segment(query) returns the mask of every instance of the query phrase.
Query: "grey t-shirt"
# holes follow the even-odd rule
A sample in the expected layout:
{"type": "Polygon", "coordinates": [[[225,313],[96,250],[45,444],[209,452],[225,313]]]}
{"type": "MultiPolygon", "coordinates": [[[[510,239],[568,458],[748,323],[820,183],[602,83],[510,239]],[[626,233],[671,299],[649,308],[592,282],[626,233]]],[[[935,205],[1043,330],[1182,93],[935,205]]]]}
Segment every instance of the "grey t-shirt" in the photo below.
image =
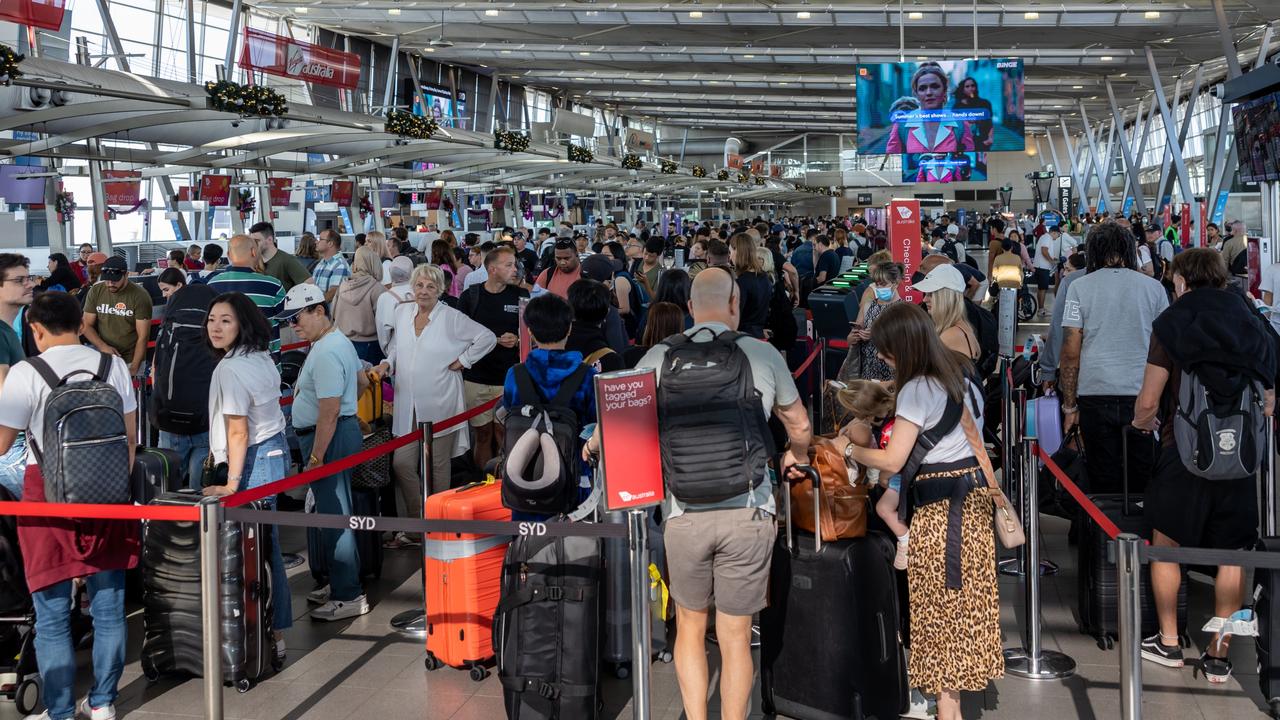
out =
{"type": "Polygon", "coordinates": [[[1040,352],[1039,361],[1041,379],[1051,381],[1056,380],[1059,360],[1063,338],[1062,325],[1067,294],[1071,285],[1077,279],[1086,275],[1085,270],[1076,270],[1063,276],[1055,295],[1049,332],[1046,337],[1045,346],[1040,352]]]}
{"type": "MultiPolygon", "coordinates": [[[[767,417],[775,407],[789,406],[799,400],[799,394],[785,360],[779,352],[770,344],[749,336],[743,336],[737,341],[749,361],[755,386],[762,396],[762,404],[767,417]]],[[[772,514],[776,512],[771,483],[766,475],[765,480],[751,492],[720,502],[688,508],[670,495],[665,517],[677,517],[687,510],[696,511],[749,507],[757,507],[772,514]]],[[[667,346],[659,344],[650,349],[637,364],[636,368],[653,368],[660,384],[667,346]]],[[[730,329],[725,325],[714,321],[695,325],[684,333],[692,338],[703,328],[719,333],[730,329]]],[[[710,340],[712,334],[704,332],[694,338],[694,342],[705,342],[710,340]]]]}
{"type": "Polygon", "coordinates": [[[1141,389],[1153,321],[1169,305],[1164,289],[1159,282],[1141,273],[1123,268],[1103,268],[1075,280],[1067,289],[1062,328],[1082,328],[1084,333],[1077,395],[1086,396],[1123,396],[1136,397],[1141,389]]]}

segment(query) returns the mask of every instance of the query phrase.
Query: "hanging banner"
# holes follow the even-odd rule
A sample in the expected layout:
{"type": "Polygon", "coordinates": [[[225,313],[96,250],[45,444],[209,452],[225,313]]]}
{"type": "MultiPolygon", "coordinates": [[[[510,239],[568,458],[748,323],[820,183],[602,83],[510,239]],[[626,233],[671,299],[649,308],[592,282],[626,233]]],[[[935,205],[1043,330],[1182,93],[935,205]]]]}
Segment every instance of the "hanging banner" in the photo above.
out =
{"type": "Polygon", "coordinates": [[[1125,217],[1129,217],[1136,200],[1133,196],[1126,195],[1123,200],[1121,214],[1125,217]]]}
{"type": "Polygon", "coordinates": [[[231,175],[224,175],[207,174],[200,177],[200,199],[209,203],[209,207],[223,207],[229,205],[231,193],[231,175]]]}
{"type": "Polygon", "coordinates": [[[750,162],[750,171],[752,175],[763,175],[764,171],[764,159],[757,159],[750,162]]]}
{"type": "Polygon", "coordinates": [[[0,0],[0,19],[8,20],[21,25],[27,25],[46,30],[59,31],[63,23],[65,11],[65,0],[0,0]]]}
{"type": "Polygon", "coordinates": [[[142,176],[141,171],[119,170],[103,170],[102,174],[104,179],[103,186],[105,201],[108,206],[117,206],[132,207],[137,205],[140,199],[142,182],[140,180],[142,176]],[[108,180],[118,178],[126,181],[120,182],[112,182],[108,180]]]}
{"type": "Polygon", "coordinates": [[[278,206],[282,207],[290,204],[291,189],[293,182],[291,178],[281,178],[271,177],[268,181],[270,192],[270,202],[272,206],[278,206]]]}
{"type": "Polygon", "coordinates": [[[1073,199],[1073,182],[1071,176],[1059,176],[1057,184],[1056,206],[1059,213],[1065,217],[1069,217],[1072,215],[1073,199]]]}
{"type": "Polygon", "coordinates": [[[743,161],[741,156],[737,154],[728,154],[726,157],[726,166],[730,169],[741,169],[743,166],[743,161]]]}
{"type": "Polygon", "coordinates": [[[661,462],[656,404],[656,375],[653,368],[600,374],[595,377],[599,429],[601,440],[600,465],[603,472],[606,510],[614,511],[658,505],[664,498],[664,486],[661,462]]]}
{"type": "Polygon", "coordinates": [[[1161,212],[1161,219],[1160,224],[1162,229],[1168,228],[1172,222],[1172,202],[1165,202],[1162,207],[1161,212]]]}
{"type": "Polygon", "coordinates": [[[775,178],[782,178],[782,169],[781,165],[777,164],[773,164],[769,166],[769,173],[770,177],[775,178]]]}
{"type": "Polygon", "coordinates": [[[901,264],[903,268],[903,278],[900,288],[900,295],[908,301],[918,303],[922,300],[922,294],[912,289],[911,278],[921,260],[920,250],[921,246],[920,200],[892,200],[889,206],[888,215],[888,230],[890,249],[894,261],[901,264]]]}
{"type": "Polygon", "coordinates": [[[1183,202],[1181,205],[1179,220],[1179,237],[1180,243],[1183,247],[1187,247],[1190,243],[1191,227],[1191,208],[1190,203],[1183,202]]]}
{"type": "Polygon", "coordinates": [[[278,76],[346,89],[356,89],[360,78],[360,58],[357,54],[340,51],[251,28],[246,28],[244,45],[240,60],[240,66],[251,71],[259,71],[278,76]]]}
{"type": "Polygon", "coordinates": [[[1212,218],[1212,222],[1221,226],[1224,220],[1227,203],[1229,196],[1229,190],[1221,190],[1215,202],[1212,218]]]}
{"type": "Polygon", "coordinates": [[[1207,244],[1207,203],[1204,199],[1198,202],[1199,221],[1198,226],[1198,238],[1197,247],[1205,247],[1207,244]]]}
{"type": "Polygon", "coordinates": [[[330,199],[341,207],[350,207],[354,196],[354,182],[349,180],[333,180],[331,187],[330,199]]]}

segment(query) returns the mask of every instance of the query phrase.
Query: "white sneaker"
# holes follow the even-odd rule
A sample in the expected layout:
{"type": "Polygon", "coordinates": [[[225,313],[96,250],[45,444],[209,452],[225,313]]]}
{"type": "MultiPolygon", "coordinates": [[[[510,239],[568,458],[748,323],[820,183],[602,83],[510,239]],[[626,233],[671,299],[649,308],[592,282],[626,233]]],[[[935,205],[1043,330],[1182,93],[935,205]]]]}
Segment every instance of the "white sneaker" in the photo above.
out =
{"type": "Polygon", "coordinates": [[[106,706],[97,708],[92,708],[87,697],[78,705],[78,714],[90,720],[114,720],[116,717],[116,712],[114,706],[110,704],[106,706]]]}
{"type": "Polygon", "coordinates": [[[370,606],[365,595],[361,595],[350,601],[342,601],[332,600],[310,612],[311,619],[323,621],[334,621],[359,616],[370,612],[370,606]]]}
{"type": "Polygon", "coordinates": [[[25,716],[24,720],[51,720],[50,716],[47,711],[37,714],[33,714],[25,716]]]}
{"type": "Polygon", "coordinates": [[[902,718],[910,718],[920,720],[931,720],[937,716],[936,702],[932,698],[928,698],[917,688],[912,688],[910,692],[909,705],[908,710],[901,715],[902,718]]]}
{"type": "Polygon", "coordinates": [[[323,605],[329,601],[331,592],[329,584],[309,592],[307,596],[307,601],[313,604],[323,605]]]}
{"type": "Polygon", "coordinates": [[[905,571],[908,565],[908,542],[898,541],[896,544],[896,552],[893,562],[893,566],[896,570],[905,571]]]}

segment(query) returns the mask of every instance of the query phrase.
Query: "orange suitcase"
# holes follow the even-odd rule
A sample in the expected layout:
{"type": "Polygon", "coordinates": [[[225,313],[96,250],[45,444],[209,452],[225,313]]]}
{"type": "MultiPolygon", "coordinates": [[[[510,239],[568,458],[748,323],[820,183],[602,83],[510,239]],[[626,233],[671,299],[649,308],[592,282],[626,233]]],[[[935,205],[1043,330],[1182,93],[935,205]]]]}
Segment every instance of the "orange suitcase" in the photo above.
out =
{"type": "MultiPolygon", "coordinates": [[[[429,533],[424,544],[427,669],[434,670],[446,665],[470,670],[472,680],[481,681],[489,674],[485,667],[493,658],[491,626],[499,600],[501,568],[510,537],[454,533],[429,533]]],[[[489,480],[429,496],[425,503],[427,519],[509,521],[512,513],[502,505],[499,483],[489,480]]]]}

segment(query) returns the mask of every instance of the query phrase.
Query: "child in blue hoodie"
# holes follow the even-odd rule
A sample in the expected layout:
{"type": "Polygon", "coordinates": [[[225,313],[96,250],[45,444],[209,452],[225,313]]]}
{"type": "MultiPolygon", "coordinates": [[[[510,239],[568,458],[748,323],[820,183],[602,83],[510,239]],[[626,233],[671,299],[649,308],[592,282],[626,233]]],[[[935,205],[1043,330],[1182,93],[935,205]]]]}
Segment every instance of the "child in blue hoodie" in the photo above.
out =
{"type": "MultiPolygon", "coordinates": [[[[573,322],[573,309],[565,299],[551,293],[547,293],[529,300],[524,313],[524,321],[537,347],[531,351],[523,363],[543,397],[550,398],[555,396],[563,381],[584,364],[581,352],[565,349],[573,322]]],[[[584,428],[594,425],[597,413],[594,392],[594,378],[597,372],[589,367],[586,377],[572,399],[572,407],[584,428]]],[[[502,406],[509,410],[538,400],[519,396],[514,367],[509,369],[505,379],[502,406]]],[[[545,515],[513,511],[513,521],[538,521],[548,519],[545,515]]],[[[585,500],[590,491],[590,487],[579,487],[580,500],[585,500]]],[[[590,476],[590,469],[584,465],[583,474],[590,476]]]]}

